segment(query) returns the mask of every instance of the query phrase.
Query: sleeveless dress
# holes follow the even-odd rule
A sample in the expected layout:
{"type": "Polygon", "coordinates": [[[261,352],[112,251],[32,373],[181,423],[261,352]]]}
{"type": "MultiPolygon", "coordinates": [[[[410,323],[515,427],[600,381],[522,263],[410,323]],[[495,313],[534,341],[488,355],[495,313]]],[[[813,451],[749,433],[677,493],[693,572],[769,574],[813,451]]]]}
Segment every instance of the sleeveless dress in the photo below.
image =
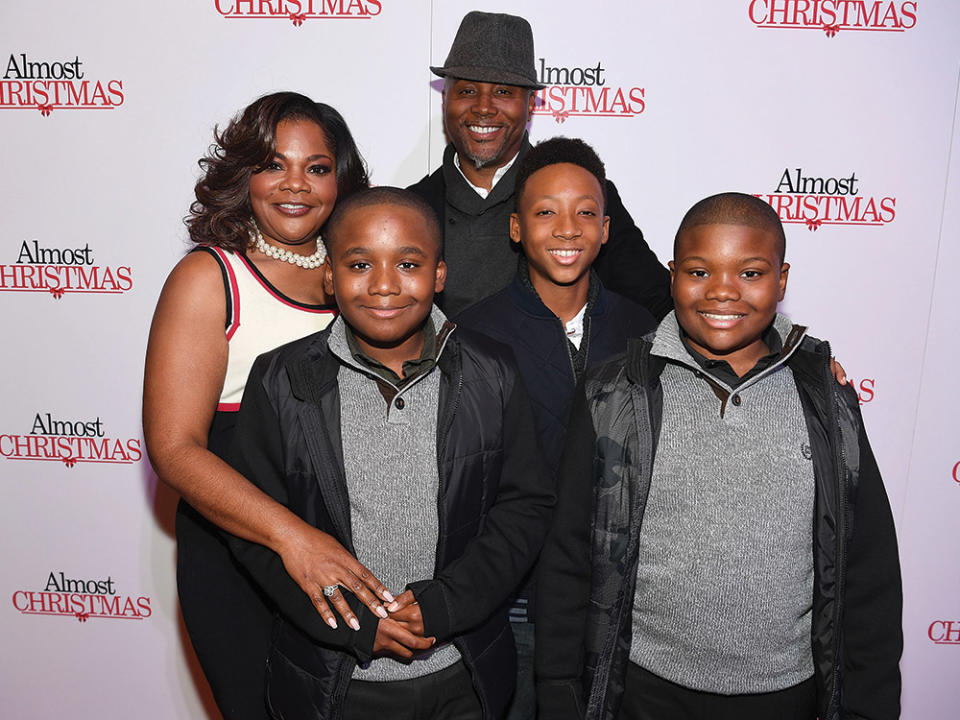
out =
{"type": "MultiPolygon", "coordinates": [[[[184,500],[179,501],[176,518],[178,594],[187,631],[220,710],[226,720],[264,720],[269,717],[265,702],[265,666],[269,645],[273,611],[265,596],[254,586],[245,571],[233,560],[218,528],[204,518],[184,500]]],[[[272,285],[246,256],[217,248],[205,247],[194,251],[211,253],[220,266],[225,288],[228,359],[224,384],[208,437],[209,450],[224,459],[232,441],[235,420],[249,371],[256,357],[274,347],[324,329],[336,315],[334,307],[301,303],[289,298],[272,285]]]]}

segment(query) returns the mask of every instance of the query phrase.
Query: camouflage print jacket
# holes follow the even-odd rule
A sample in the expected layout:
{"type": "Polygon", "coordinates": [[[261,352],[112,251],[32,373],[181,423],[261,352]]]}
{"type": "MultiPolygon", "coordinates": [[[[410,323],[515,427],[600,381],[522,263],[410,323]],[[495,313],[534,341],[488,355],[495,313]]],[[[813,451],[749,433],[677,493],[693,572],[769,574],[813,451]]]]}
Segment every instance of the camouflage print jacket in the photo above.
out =
{"type": "MultiPolygon", "coordinates": [[[[650,354],[650,337],[631,341],[626,354],[589,372],[575,402],[559,477],[558,500],[554,524],[541,557],[539,574],[540,602],[536,622],[538,697],[541,718],[616,719],[624,688],[632,631],[632,608],[638,565],[638,542],[660,426],[662,391],[659,377],[667,360],[650,354]]],[[[868,718],[894,719],[899,716],[902,593],[893,520],[878,468],[866,437],[855,392],[834,382],[829,366],[829,344],[806,337],[787,362],[796,380],[811,441],[816,481],[812,642],[820,719],[825,720],[868,718]]]]}

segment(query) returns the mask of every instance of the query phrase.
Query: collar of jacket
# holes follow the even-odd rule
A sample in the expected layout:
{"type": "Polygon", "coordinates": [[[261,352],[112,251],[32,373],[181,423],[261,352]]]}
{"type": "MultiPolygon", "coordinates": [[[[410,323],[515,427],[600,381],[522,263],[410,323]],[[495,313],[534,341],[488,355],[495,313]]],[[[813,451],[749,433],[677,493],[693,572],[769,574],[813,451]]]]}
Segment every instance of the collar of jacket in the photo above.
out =
{"type": "Polygon", "coordinates": [[[481,198],[466,181],[454,163],[455,147],[450,142],[445,149],[441,171],[445,185],[445,201],[465,214],[477,215],[489,208],[507,201],[513,202],[517,171],[521,160],[531,147],[526,131],[515,162],[496,184],[486,198],[481,198]]]}
{"type": "MultiPolygon", "coordinates": [[[[336,382],[341,362],[329,349],[328,343],[333,324],[317,334],[302,354],[288,363],[287,368],[292,393],[297,399],[311,402],[321,407],[325,397],[336,382]]],[[[457,326],[445,318],[438,332],[438,351],[437,368],[445,375],[450,375],[458,365],[459,348],[456,336],[452,332],[457,326]]]]}
{"type": "MultiPolygon", "coordinates": [[[[641,360],[649,355],[650,360],[645,384],[657,381],[668,360],[681,363],[699,371],[693,359],[689,357],[680,338],[675,314],[672,310],[654,331],[641,338],[628,340],[626,369],[628,378],[635,383],[644,382],[641,360]]],[[[794,324],[785,316],[778,313],[774,321],[774,328],[780,336],[783,345],[780,354],[781,360],[769,369],[784,363],[803,372],[814,373],[817,364],[814,357],[802,353],[811,353],[822,358],[824,351],[829,359],[829,347],[827,343],[806,336],[807,327],[794,324]]]]}
{"type": "MultiPolygon", "coordinates": [[[[529,280],[529,273],[526,258],[521,255],[518,266],[518,270],[508,288],[508,293],[522,311],[532,316],[540,318],[557,319],[555,314],[544,304],[529,280]]],[[[595,270],[591,267],[586,316],[598,316],[604,312],[606,292],[595,270]]]]}

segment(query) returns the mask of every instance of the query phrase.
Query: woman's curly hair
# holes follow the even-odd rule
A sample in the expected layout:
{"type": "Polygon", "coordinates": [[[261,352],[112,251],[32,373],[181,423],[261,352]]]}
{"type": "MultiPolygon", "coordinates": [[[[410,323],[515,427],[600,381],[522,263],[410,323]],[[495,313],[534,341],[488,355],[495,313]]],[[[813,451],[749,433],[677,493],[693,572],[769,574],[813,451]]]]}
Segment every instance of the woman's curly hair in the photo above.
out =
{"type": "Polygon", "coordinates": [[[294,92],[280,92],[261,97],[251,104],[229,123],[222,133],[214,129],[215,143],[198,163],[205,173],[195,186],[196,200],[190,205],[190,214],[185,219],[191,240],[198,245],[219,247],[241,253],[249,245],[249,224],[252,218],[249,190],[250,176],[264,167],[274,156],[277,126],[282,120],[301,119],[315,122],[322,130],[335,156],[337,191],[337,200],[344,199],[357,190],[368,187],[369,182],[365,163],[343,118],[334,108],[294,92]]]}

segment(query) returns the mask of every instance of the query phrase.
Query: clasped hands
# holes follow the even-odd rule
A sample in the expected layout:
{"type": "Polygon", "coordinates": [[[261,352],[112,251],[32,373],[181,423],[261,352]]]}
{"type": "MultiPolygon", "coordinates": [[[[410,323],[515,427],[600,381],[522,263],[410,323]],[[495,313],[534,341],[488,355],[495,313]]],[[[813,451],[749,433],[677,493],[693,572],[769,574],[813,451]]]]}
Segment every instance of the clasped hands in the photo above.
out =
{"type": "Polygon", "coordinates": [[[304,523],[297,532],[288,534],[278,552],[288,573],[311,599],[313,604],[327,625],[336,629],[337,620],[330,606],[332,606],[349,627],[359,631],[359,620],[344,597],[343,589],[350,591],[380,618],[373,647],[374,656],[392,656],[402,660],[411,659],[415,652],[429,649],[437,640],[433,637],[425,637],[421,612],[412,592],[407,590],[395,598],[385,585],[350,553],[332,536],[304,523]],[[324,587],[339,586],[329,596],[324,595],[324,587]]]}

